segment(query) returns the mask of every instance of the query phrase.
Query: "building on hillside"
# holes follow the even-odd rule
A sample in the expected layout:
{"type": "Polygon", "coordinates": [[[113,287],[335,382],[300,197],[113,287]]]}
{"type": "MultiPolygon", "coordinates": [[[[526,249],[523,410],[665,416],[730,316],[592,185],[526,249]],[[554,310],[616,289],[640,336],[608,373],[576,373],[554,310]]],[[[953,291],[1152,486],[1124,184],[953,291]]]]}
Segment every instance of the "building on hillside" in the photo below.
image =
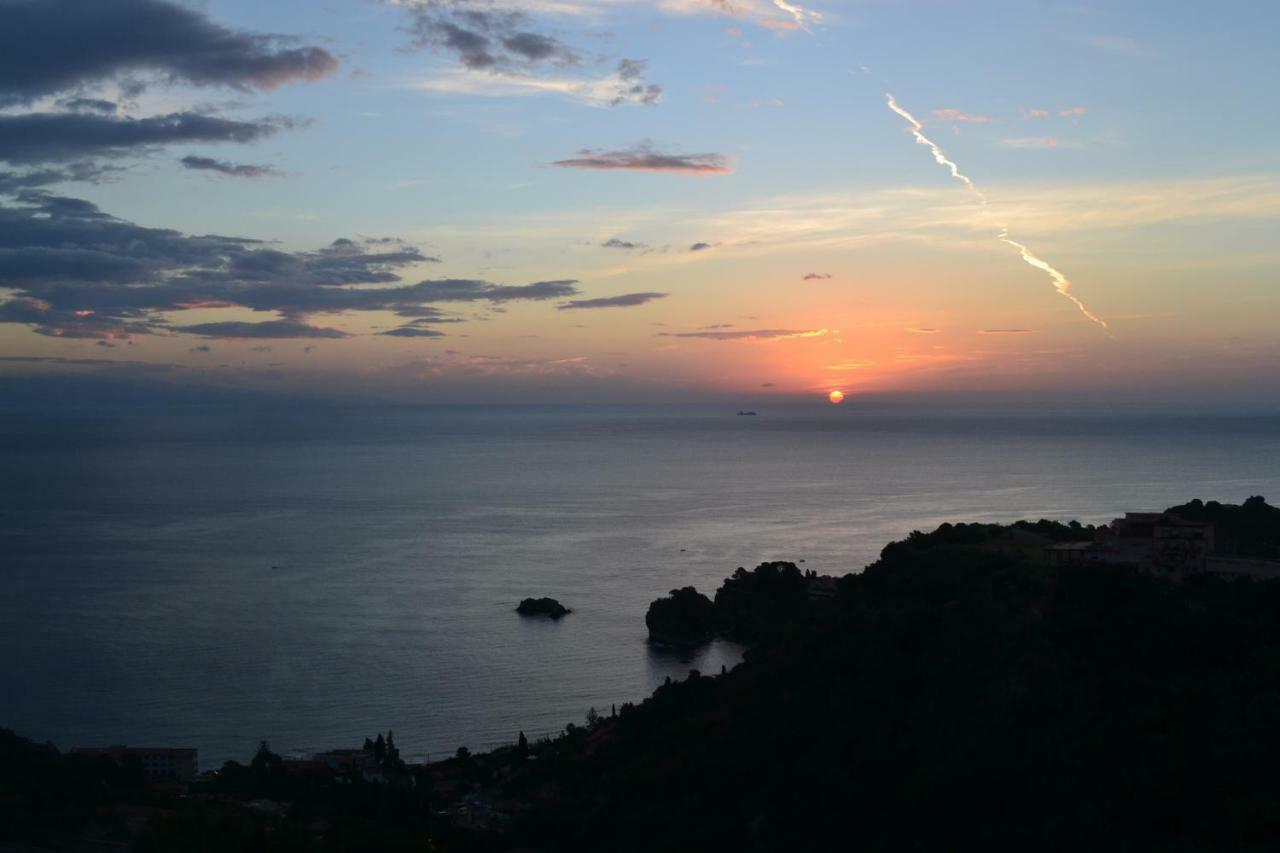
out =
{"type": "Polygon", "coordinates": [[[1125,567],[1179,581],[1191,576],[1205,574],[1229,577],[1244,577],[1260,580],[1280,579],[1280,562],[1257,558],[1242,558],[1216,554],[1214,526],[1208,522],[1190,521],[1172,513],[1128,513],[1096,531],[1094,540],[1048,544],[1043,549],[1046,561],[1053,566],[1112,566],[1125,567]]]}
{"type": "Polygon", "coordinates": [[[1190,521],[1171,513],[1127,513],[1097,530],[1092,541],[1056,543],[1044,547],[1046,559],[1051,565],[1104,565],[1128,567],[1147,573],[1179,580],[1208,571],[1210,557],[1214,551],[1214,528],[1207,522],[1190,521]]]}
{"type": "Polygon", "coordinates": [[[191,748],[136,747],[113,746],[104,748],[76,748],[71,750],[72,754],[92,757],[107,758],[121,765],[135,760],[140,763],[146,781],[154,783],[175,783],[188,784],[194,781],[198,773],[198,750],[191,748]]]}

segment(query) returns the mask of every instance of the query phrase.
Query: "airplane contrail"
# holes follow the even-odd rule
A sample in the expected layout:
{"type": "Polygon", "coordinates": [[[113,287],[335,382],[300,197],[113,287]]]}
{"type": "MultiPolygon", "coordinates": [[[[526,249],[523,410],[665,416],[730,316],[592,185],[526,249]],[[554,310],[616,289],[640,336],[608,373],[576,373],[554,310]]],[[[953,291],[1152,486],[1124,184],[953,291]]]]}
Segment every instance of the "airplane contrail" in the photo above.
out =
{"type": "MultiPolygon", "coordinates": [[[[1072,283],[1064,275],[1050,264],[1034,254],[1027,246],[1010,238],[1007,225],[996,222],[1000,230],[996,239],[1017,249],[1025,262],[1049,275],[1058,293],[1072,302],[1086,318],[1098,325],[1114,337],[1107,322],[1090,311],[1084,303],[1071,292],[1072,283]]],[[[974,181],[962,172],[956,163],[949,159],[937,144],[923,134],[923,126],[914,116],[899,105],[891,93],[886,93],[887,104],[891,110],[909,122],[911,131],[917,143],[929,148],[936,162],[949,170],[952,177],[963,183],[980,201],[987,216],[991,216],[986,195],[978,188],[974,181]]]]}

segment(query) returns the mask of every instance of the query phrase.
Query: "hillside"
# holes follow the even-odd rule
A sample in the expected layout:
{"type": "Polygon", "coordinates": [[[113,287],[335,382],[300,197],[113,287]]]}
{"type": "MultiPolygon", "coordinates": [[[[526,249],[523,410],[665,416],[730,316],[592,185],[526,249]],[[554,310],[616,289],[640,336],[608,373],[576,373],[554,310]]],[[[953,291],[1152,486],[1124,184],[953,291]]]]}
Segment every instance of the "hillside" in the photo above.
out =
{"type": "MultiPolygon", "coordinates": [[[[0,842],[97,837],[142,850],[411,850],[428,842],[437,850],[641,851],[736,850],[1273,850],[1280,842],[1280,584],[1202,577],[1180,585],[1117,568],[1053,568],[1039,560],[1040,545],[1087,536],[1086,528],[1043,521],[1006,526],[949,525],[890,544],[865,572],[840,579],[836,597],[772,611],[743,663],[726,674],[697,674],[662,687],[643,703],[589,719],[552,740],[423,766],[405,765],[388,744],[377,758],[380,780],[372,783],[355,772],[336,779],[283,761],[263,749],[248,768],[235,765],[184,793],[144,787],[134,771],[78,759],[0,732],[0,842]]],[[[1231,547],[1256,554],[1276,537],[1275,512],[1259,499],[1238,507],[1199,503],[1234,531],[1231,547]]],[[[737,571],[718,597],[753,619],[761,613],[758,592],[797,573],[786,564],[767,564],[754,572],[737,571]]]]}

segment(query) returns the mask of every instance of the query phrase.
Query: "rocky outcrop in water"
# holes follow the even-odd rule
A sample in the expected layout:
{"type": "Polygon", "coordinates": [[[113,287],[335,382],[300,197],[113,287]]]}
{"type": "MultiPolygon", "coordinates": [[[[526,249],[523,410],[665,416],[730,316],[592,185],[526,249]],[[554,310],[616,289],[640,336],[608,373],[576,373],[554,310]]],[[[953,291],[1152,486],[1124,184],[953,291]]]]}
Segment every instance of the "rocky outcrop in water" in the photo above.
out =
{"type": "Polygon", "coordinates": [[[542,598],[525,598],[517,607],[516,612],[523,616],[545,616],[554,620],[559,620],[572,611],[553,598],[544,597],[542,598]]]}
{"type": "Polygon", "coordinates": [[[695,645],[709,640],[715,631],[715,608],[710,599],[691,586],[671,591],[668,597],[656,600],[650,605],[645,618],[650,640],[670,645],[695,645]]]}

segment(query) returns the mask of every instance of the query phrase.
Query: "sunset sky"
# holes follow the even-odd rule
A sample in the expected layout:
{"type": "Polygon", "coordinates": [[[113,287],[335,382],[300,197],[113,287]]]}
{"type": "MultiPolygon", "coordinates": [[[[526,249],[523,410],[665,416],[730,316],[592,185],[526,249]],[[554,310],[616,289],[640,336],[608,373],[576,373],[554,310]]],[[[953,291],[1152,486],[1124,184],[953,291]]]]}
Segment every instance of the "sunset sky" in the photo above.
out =
{"type": "Polygon", "coordinates": [[[748,400],[959,394],[1215,403],[1273,400],[1280,391],[1280,114],[1276,110],[1276,3],[875,0],[320,0],[0,0],[0,376],[46,381],[82,375],[190,388],[234,388],[409,402],[748,400]],[[887,92],[977,189],[969,191],[886,103],[887,92]],[[1066,277],[1095,323],[1000,232],[1066,277]]]}

